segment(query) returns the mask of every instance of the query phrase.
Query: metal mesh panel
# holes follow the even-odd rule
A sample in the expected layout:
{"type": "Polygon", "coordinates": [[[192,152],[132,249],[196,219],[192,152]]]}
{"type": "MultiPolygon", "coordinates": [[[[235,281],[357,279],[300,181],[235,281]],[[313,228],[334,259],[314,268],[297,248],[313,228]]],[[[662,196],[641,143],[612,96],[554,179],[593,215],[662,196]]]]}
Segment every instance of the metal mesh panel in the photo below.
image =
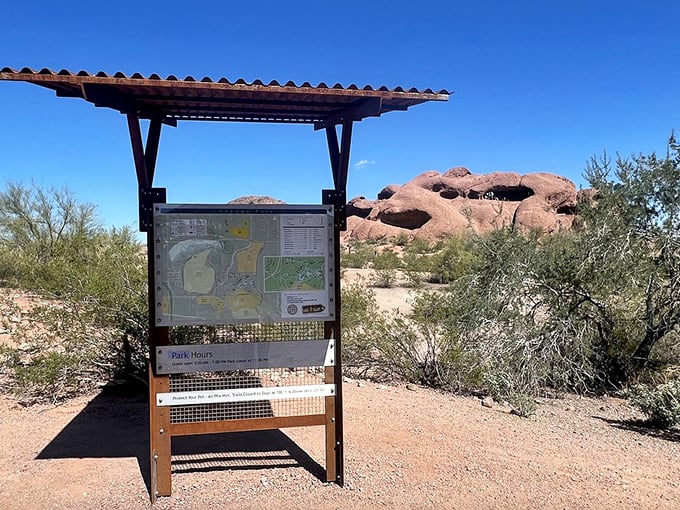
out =
{"type": "Polygon", "coordinates": [[[324,338],[324,322],[287,322],[285,323],[269,323],[237,324],[214,326],[178,326],[170,329],[170,345],[216,343],[247,342],[268,342],[292,340],[307,340],[324,338]]]}
{"type": "MultiPolygon", "coordinates": [[[[256,369],[224,372],[207,372],[170,375],[170,392],[178,392],[219,390],[247,388],[294,386],[321,384],[325,382],[323,366],[256,369]]],[[[293,323],[259,324],[243,324],[219,326],[186,326],[171,328],[170,343],[174,345],[212,343],[265,342],[318,339],[323,338],[324,329],[323,322],[297,322],[293,323]]],[[[242,419],[312,415],[325,413],[324,397],[312,397],[253,401],[247,402],[202,404],[170,407],[170,423],[185,423],[242,419]]]]}

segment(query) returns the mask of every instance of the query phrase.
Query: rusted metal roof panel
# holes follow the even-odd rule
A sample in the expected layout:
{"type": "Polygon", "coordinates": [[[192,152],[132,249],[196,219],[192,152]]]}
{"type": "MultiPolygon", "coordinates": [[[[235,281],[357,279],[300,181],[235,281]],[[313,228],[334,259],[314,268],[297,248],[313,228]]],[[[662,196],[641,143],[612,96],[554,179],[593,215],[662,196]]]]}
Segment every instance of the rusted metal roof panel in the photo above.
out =
{"type": "Polygon", "coordinates": [[[120,72],[111,75],[101,72],[94,74],[83,71],[76,73],[67,70],[55,71],[48,69],[35,70],[28,68],[17,70],[7,67],[0,69],[0,80],[24,81],[54,90],[58,96],[82,98],[99,107],[109,107],[124,113],[135,113],[141,118],[159,118],[171,124],[179,120],[199,120],[310,123],[320,128],[341,123],[346,120],[360,120],[366,117],[379,116],[389,111],[402,110],[429,101],[446,101],[451,93],[445,90],[436,92],[430,89],[425,90],[366,86],[361,88],[354,84],[345,87],[340,84],[329,86],[323,82],[313,86],[308,81],[299,85],[291,81],[284,83],[255,81],[202,78],[198,80],[190,76],[180,79],[172,75],[162,78],[155,73],[147,77],[137,73],[128,76],[120,72]]]}

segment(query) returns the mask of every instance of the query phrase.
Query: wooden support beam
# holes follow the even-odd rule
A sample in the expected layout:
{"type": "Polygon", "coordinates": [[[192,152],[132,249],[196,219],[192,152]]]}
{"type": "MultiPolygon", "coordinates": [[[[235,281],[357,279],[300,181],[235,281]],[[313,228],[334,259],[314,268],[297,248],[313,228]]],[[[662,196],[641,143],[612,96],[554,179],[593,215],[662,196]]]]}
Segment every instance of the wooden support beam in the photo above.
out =
{"type": "Polygon", "coordinates": [[[350,149],[352,133],[352,128],[353,124],[352,121],[345,121],[342,126],[342,131],[339,163],[338,168],[338,179],[336,182],[336,191],[340,191],[344,194],[346,194],[346,189],[348,173],[348,169],[350,156],[350,149]]]}
{"type": "Polygon", "coordinates": [[[335,207],[335,222],[339,225],[340,231],[346,230],[346,190],[353,122],[351,120],[343,122],[342,126],[341,141],[339,146],[337,132],[335,126],[330,126],[326,128],[326,132],[331,166],[334,183],[334,195],[336,199],[332,202],[335,207]]]}
{"type": "Polygon", "coordinates": [[[383,107],[383,102],[382,98],[369,98],[360,101],[349,107],[331,114],[323,120],[315,123],[314,126],[315,130],[326,129],[338,125],[343,125],[348,122],[359,121],[367,117],[380,117],[383,107]]]}
{"type": "Polygon", "coordinates": [[[337,179],[339,174],[340,152],[337,133],[335,126],[330,126],[326,128],[326,133],[329,152],[332,174],[335,186],[337,190],[337,179]]]}
{"type": "Polygon", "coordinates": [[[207,434],[230,432],[237,432],[261,430],[273,430],[283,428],[324,425],[325,421],[325,415],[321,414],[315,415],[307,415],[280,417],[225,420],[187,423],[178,423],[170,425],[170,431],[172,436],[194,435],[207,434]]]}
{"type": "Polygon", "coordinates": [[[148,182],[150,186],[152,185],[155,171],[162,125],[162,118],[155,118],[150,121],[147,138],[145,151],[144,152],[146,173],[148,182]]]}
{"type": "Polygon", "coordinates": [[[135,113],[127,113],[127,119],[137,178],[139,189],[145,189],[151,187],[152,183],[148,179],[144,149],[139,119],[135,113]]]}
{"type": "MultiPolygon", "coordinates": [[[[342,466],[342,462],[338,462],[340,452],[341,455],[342,449],[338,450],[338,445],[336,444],[338,440],[337,431],[337,415],[336,396],[327,396],[325,399],[325,434],[326,456],[326,481],[341,483],[342,466]]],[[[336,389],[338,385],[335,376],[334,367],[326,367],[325,372],[325,383],[336,383],[336,389]]],[[[342,381],[340,378],[340,385],[342,381]]]]}
{"type": "Polygon", "coordinates": [[[154,374],[156,347],[169,344],[169,331],[167,327],[156,327],[154,316],[155,304],[154,271],[154,238],[152,225],[145,225],[144,218],[147,214],[150,200],[154,197],[157,202],[165,202],[165,190],[154,190],[152,186],[161,132],[161,119],[152,119],[148,131],[146,151],[143,144],[139,117],[133,113],[127,113],[127,119],[139,191],[140,230],[147,231],[148,319],[149,330],[148,341],[150,360],[148,367],[149,385],[149,418],[151,501],[154,502],[158,496],[169,496],[171,492],[171,456],[170,409],[156,406],[156,394],[169,392],[169,377],[154,374]]]}
{"type": "MultiPolygon", "coordinates": [[[[335,465],[334,480],[339,486],[344,486],[344,432],[343,409],[343,389],[342,384],[343,380],[342,367],[341,300],[340,241],[340,232],[343,225],[336,222],[334,240],[334,254],[336,262],[336,268],[334,282],[335,291],[334,295],[335,303],[335,320],[332,324],[332,333],[334,341],[335,357],[333,366],[326,369],[327,378],[332,376],[336,389],[335,395],[326,399],[326,405],[332,405],[332,411],[334,420],[331,424],[327,423],[327,427],[332,426],[328,432],[334,434],[334,459],[335,465]]],[[[327,410],[327,417],[331,416],[327,410]]]]}
{"type": "Polygon", "coordinates": [[[170,496],[172,491],[171,470],[171,444],[170,421],[170,409],[156,406],[156,394],[169,392],[169,376],[158,376],[154,375],[152,363],[149,363],[150,416],[150,453],[151,485],[151,500],[155,501],[158,496],[170,496]]]}

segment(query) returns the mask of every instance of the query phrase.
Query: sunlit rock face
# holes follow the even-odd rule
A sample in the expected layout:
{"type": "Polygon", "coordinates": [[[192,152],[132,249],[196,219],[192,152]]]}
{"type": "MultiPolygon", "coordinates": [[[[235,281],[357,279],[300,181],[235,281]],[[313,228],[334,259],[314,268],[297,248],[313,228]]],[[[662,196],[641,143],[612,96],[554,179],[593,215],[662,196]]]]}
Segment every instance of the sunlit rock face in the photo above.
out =
{"type": "Polygon", "coordinates": [[[375,200],[367,200],[364,196],[351,199],[348,204],[348,226],[344,238],[361,240],[387,238],[406,235],[411,238],[421,238],[432,241],[467,231],[482,233],[501,227],[511,225],[523,229],[539,229],[545,232],[553,232],[572,227],[577,201],[577,190],[573,182],[566,178],[548,173],[521,174],[512,172],[497,172],[480,175],[474,174],[464,167],[455,167],[443,173],[436,171],[424,172],[402,186],[391,184],[382,189],[375,200]]]}

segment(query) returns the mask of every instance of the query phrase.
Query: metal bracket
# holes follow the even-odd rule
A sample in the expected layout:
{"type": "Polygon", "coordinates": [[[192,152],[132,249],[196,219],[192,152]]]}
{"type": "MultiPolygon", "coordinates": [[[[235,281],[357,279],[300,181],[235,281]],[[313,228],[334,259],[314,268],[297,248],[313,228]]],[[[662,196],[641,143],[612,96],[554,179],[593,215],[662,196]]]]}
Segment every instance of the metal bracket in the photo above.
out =
{"type": "Polygon", "coordinates": [[[151,459],[151,469],[150,492],[152,506],[156,501],[159,494],[157,481],[158,455],[154,450],[151,459]]]}
{"type": "Polygon", "coordinates": [[[334,216],[335,226],[341,231],[345,231],[347,227],[346,192],[344,190],[340,191],[332,189],[324,189],[322,192],[322,205],[333,205],[335,209],[334,216]]]}
{"type": "Polygon", "coordinates": [[[149,232],[153,226],[153,205],[156,203],[166,203],[166,188],[147,188],[145,189],[139,188],[139,232],[149,232]]]}

